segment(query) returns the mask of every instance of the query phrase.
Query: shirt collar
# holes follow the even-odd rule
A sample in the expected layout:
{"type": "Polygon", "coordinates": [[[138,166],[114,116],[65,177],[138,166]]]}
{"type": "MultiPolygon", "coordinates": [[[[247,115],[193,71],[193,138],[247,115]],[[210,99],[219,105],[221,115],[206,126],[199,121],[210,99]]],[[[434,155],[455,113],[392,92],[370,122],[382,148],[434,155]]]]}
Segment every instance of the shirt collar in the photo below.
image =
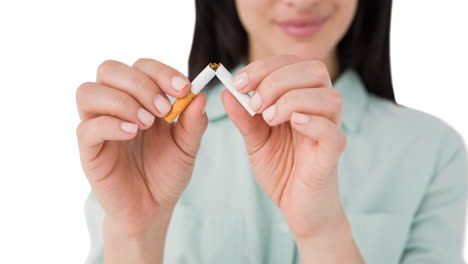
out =
{"type": "MultiPolygon", "coordinates": [[[[343,72],[335,81],[333,85],[341,94],[343,99],[343,108],[342,129],[350,131],[357,131],[367,108],[368,100],[368,94],[357,72],[351,69],[348,69],[343,72]]],[[[215,78],[212,84],[201,92],[207,96],[206,110],[210,123],[227,117],[221,99],[221,94],[225,88],[221,82],[215,78]]],[[[229,72],[234,76],[246,65],[242,63],[235,67],[229,72]]]]}

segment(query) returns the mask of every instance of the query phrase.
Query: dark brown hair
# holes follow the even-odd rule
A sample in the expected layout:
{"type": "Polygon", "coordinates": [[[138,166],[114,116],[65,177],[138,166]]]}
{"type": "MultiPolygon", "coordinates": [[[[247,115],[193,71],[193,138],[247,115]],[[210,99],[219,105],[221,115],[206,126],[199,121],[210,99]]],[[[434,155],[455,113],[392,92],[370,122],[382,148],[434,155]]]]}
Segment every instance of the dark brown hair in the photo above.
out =
{"type": "MultiPolygon", "coordinates": [[[[396,103],[391,77],[389,42],[392,0],[359,0],[359,2],[354,19],[348,31],[338,45],[337,49],[340,68],[345,69],[352,68],[359,74],[367,90],[371,93],[396,103]]],[[[248,36],[239,19],[234,0],[195,0],[196,18],[193,40],[189,58],[189,79],[192,80],[209,62],[222,62],[225,67],[230,70],[242,61],[246,61],[248,53],[248,36]]]]}

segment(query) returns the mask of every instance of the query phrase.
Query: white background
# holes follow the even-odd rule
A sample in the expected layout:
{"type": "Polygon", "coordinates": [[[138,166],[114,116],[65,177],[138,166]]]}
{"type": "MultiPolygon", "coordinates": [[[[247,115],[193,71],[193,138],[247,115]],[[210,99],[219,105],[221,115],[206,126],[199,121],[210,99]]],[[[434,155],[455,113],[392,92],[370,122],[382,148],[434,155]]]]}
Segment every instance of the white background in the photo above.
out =
{"type": "MultiPolygon", "coordinates": [[[[85,0],[77,1],[2,1],[0,5],[0,233],[0,263],[83,263],[89,249],[89,241],[83,211],[84,202],[90,188],[80,166],[75,130],[79,122],[75,101],[75,90],[84,81],[94,81],[97,65],[107,59],[116,59],[131,65],[140,56],[158,59],[186,73],[188,56],[192,38],[194,18],[194,6],[191,0],[162,1],[158,0],[110,1],[85,0]]],[[[468,122],[465,116],[468,112],[466,75],[468,59],[467,49],[468,1],[448,0],[444,1],[394,0],[391,42],[394,85],[398,102],[427,112],[446,120],[468,139],[468,122]]]]}

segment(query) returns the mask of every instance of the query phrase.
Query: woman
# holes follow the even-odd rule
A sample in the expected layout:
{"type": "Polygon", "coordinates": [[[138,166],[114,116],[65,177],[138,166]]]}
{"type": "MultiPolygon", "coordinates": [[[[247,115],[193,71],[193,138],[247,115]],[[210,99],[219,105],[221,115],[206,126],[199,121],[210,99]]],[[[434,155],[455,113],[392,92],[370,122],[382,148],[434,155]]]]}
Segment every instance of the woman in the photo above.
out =
{"type": "Polygon", "coordinates": [[[426,114],[396,104],[390,77],[389,48],[390,0],[300,0],[220,1],[198,0],[195,34],[189,62],[190,80],[210,62],[221,62],[235,75],[234,84],[243,93],[255,92],[249,104],[258,114],[252,118],[219,82],[196,97],[174,125],[169,125],[163,118],[171,107],[167,95],[182,98],[190,90],[189,79],[163,63],[150,59],[139,59],[132,67],[116,61],[107,61],[99,65],[96,82],[83,83],[76,92],[81,122],[77,129],[82,166],[93,189],[85,205],[92,246],[87,263],[185,263],[463,263],[462,251],[466,194],[467,159],[463,141],[459,134],[443,122],[426,114]]]}

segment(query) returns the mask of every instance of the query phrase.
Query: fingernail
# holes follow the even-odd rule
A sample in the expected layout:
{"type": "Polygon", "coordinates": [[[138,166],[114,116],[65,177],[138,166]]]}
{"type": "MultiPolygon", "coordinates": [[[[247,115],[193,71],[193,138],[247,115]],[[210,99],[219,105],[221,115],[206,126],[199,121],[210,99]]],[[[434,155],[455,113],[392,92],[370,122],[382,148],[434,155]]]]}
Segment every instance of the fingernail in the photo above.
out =
{"type": "Polygon", "coordinates": [[[152,124],[155,118],[153,115],[146,110],[142,108],[140,108],[137,113],[137,116],[140,121],[144,124],[148,126],[152,124]]]}
{"type": "Polygon", "coordinates": [[[133,134],[134,133],[137,131],[138,127],[136,124],[126,122],[122,122],[120,126],[121,126],[121,129],[125,132],[133,134]]]}
{"type": "Polygon", "coordinates": [[[171,109],[171,105],[168,99],[163,96],[159,94],[155,97],[154,102],[154,104],[155,106],[162,115],[163,115],[167,114],[170,110],[171,109]]]}
{"type": "Polygon", "coordinates": [[[268,107],[262,114],[265,121],[268,123],[273,119],[276,113],[276,109],[275,105],[271,105],[273,106],[268,107]]]}
{"type": "Polygon", "coordinates": [[[248,76],[246,72],[244,72],[236,76],[233,80],[233,85],[235,89],[240,90],[245,87],[248,83],[248,76]]]}
{"type": "Polygon", "coordinates": [[[294,112],[292,115],[291,119],[294,123],[301,124],[305,124],[310,120],[310,116],[299,113],[294,112]]]}
{"type": "Polygon", "coordinates": [[[174,76],[171,80],[171,83],[173,87],[176,91],[181,91],[189,82],[185,79],[182,78],[178,76],[174,76]]]}
{"type": "Polygon", "coordinates": [[[260,107],[262,102],[260,95],[259,96],[258,92],[255,92],[253,96],[251,98],[249,102],[249,106],[251,107],[253,111],[257,111],[260,107]]]}

